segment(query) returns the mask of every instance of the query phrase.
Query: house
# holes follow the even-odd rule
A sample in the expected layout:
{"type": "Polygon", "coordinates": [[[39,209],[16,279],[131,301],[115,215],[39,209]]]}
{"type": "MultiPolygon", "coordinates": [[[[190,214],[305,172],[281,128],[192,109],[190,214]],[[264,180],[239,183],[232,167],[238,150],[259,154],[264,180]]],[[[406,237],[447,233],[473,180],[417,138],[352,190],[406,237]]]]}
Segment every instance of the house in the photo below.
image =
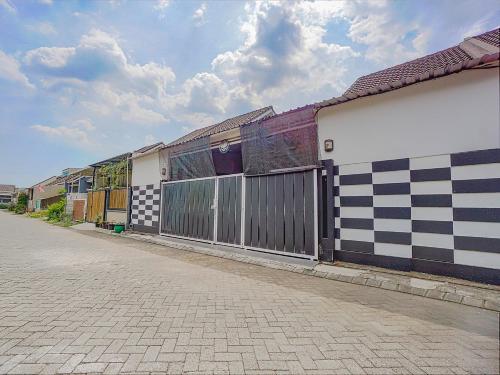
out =
{"type": "MultiPolygon", "coordinates": [[[[133,169],[132,176],[131,228],[139,231],[155,233],[165,236],[219,244],[230,247],[310,259],[324,258],[333,246],[333,231],[330,237],[318,234],[325,232],[319,210],[323,189],[318,188],[322,180],[321,165],[318,160],[317,131],[314,105],[310,105],[276,115],[272,107],[265,107],[193,132],[167,145],[155,144],[136,151],[132,156],[133,169]]],[[[330,183],[333,178],[333,165],[330,171],[330,183]]]]}
{"type": "Polygon", "coordinates": [[[138,231],[158,233],[159,225],[160,185],[161,181],[209,176],[213,173],[220,175],[228,175],[242,172],[241,142],[240,126],[275,114],[273,107],[264,107],[191,132],[165,146],[163,143],[157,143],[136,151],[132,155],[132,198],[130,227],[138,231]],[[195,153],[196,148],[205,147],[204,157],[200,157],[200,153],[195,153]],[[173,170],[169,162],[172,157],[175,161],[173,170]],[[179,154],[182,154],[187,150],[183,157],[175,157],[179,154]],[[210,161],[205,165],[201,165],[201,161],[206,161],[210,161]]]}
{"type": "Polygon", "coordinates": [[[15,185],[12,185],[0,184],[0,204],[9,204],[14,201],[16,194],[16,189],[15,185]]]}
{"type": "Polygon", "coordinates": [[[28,211],[38,211],[42,209],[46,209],[49,204],[54,202],[50,202],[50,199],[56,197],[55,201],[57,201],[61,190],[64,186],[51,185],[49,188],[49,184],[50,184],[57,179],[57,176],[52,176],[28,188],[28,211]]]}
{"type": "Polygon", "coordinates": [[[66,194],[66,214],[76,221],[81,221],[85,220],[87,205],[87,199],[88,191],[92,188],[93,174],[93,168],[89,167],[84,168],[79,168],[67,174],[63,177],[66,194]]]}
{"type": "Polygon", "coordinates": [[[128,152],[95,163],[90,165],[92,169],[92,185],[87,197],[86,216],[86,220],[90,222],[102,221],[112,223],[126,223],[128,215],[127,212],[129,205],[128,203],[130,194],[129,193],[131,174],[131,164],[129,160],[132,154],[128,152]]]}
{"type": "Polygon", "coordinates": [[[403,270],[411,270],[500,284],[500,203],[499,28],[465,40],[456,46],[358,78],[342,96],[318,103],[317,116],[320,158],[334,160],[334,207],[335,259],[403,270]]]}

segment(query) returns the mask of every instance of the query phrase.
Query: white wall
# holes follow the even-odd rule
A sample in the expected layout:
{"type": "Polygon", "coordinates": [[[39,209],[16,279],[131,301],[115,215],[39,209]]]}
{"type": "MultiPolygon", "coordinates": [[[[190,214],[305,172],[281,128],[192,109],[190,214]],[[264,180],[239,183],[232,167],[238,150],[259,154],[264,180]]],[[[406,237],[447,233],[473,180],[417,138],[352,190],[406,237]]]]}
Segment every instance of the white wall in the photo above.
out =
{"type": "Polygon", "coordinates": [[[318,113],[318,130],[321,159],[333,159],[336,165],[450,153],[500,147],[499,89],[498,68],[493,69],[471,70],[414,85],[383,94],[357,99],[351,102],[321,109],[318,113]],[[334,152],[324,152],[324,139],[334,139],[334,152]]]}
{"type": "Polygon", "coordinates": [[[132,163],[132,186],[141,186],[151,184],[159,185],[161,178],[159,163],[159,156],[158,152],[154,152],[154,153],[133,159],[132,163]]]}

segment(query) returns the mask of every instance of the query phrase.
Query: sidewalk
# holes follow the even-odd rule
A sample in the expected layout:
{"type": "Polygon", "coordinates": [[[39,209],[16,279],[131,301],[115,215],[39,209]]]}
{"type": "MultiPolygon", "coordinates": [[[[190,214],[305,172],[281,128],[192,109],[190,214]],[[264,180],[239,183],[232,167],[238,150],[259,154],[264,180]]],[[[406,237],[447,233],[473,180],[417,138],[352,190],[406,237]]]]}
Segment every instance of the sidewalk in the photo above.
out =
{"type": "Polygon", "coordinates": [[[196,252],[252,264],[345,282],[395,291],[492,310],[500,312],[500,286],[482,284],[464,280],[414,272],[403,272],[349,263],[338,262],[334,264],[324,263],[255,251],[251,251],[239,248],[211,244],[162,236],[130,232],[124,232],[119,235],[103,229],[95,228],[94,225],[82,224],[73,227],[74,230],[95,230],[99,232],[133,239],[178,249],[196,252]]]}

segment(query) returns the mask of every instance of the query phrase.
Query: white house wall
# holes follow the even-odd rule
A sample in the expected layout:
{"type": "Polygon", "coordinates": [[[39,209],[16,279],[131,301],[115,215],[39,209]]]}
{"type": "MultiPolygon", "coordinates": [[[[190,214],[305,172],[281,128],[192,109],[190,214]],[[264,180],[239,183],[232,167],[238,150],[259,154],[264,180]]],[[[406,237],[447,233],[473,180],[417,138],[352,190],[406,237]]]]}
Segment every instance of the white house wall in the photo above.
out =
{"type": "Polygon", "coordinates": [[[498,68],[492,69],[472,70],[413,85],[383,94],[361,98],[342,104],[322,109],[318,112],[318,132],[321,159],[333,159],[336,164],[355,163],[442,154],[500,147],[499,89],[498,68]],[[334,139],[334,152],[325,152],[323,146],[325,139],[334,139]]]}
{"type": "Polygon", "coordinates": [[[161,176],[158,151],[147,155],[132,159],[132,191],[131,214],[131,225],[134,230],[153,233],[159,233],[160,188],[161,176]]]}
{"type": "Polygon", "coordinates": [[[334,139],[334,152],[326,153],[321,149],[321,158],[334,160],[335,259],[403,269],[455,276],[496,284],[500,283],[500,137],[498,69],[467,72],[322,110],[318,117],[320,145],[328,138],[334,139]]]}

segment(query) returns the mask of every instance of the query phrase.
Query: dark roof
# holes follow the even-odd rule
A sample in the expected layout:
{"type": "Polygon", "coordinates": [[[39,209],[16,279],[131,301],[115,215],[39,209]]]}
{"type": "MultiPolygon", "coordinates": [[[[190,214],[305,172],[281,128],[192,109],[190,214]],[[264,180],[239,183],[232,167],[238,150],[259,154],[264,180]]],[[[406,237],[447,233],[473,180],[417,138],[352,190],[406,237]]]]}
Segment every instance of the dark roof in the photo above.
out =
{"type": "Polygon", "coordinates": [[[437,69],[442,69],[447,66],[471,60],[473,58],[457,46],[414,60],[398,65],[358,78],[347,90],[343,95],[356,94],[366,92],[383,85],[388,85],[394,82],[406,80],[437,69]]]}
{"type": "Polygon", "coordinates": [[[271,111],[271,114],[275,114],[272,106],[267,106],[226,120],[203,128],[197,129],[187,134],[168,144],[167,147],[168,147],[184,143],[204,137],[216,134],[225,131],[240,127],[245,124],[253,121],[263,115],[267,112],[271,111]]]}
{"type": "Polygon", "coordinates": [[[157,143],[150,145],[145,146],[137,150],[133,151],[133,153],[143,153],[155,148],[156,147],[164,144],[162,143],[164,142],[157,142],[157,143]]]}
{"type": "Polygon", "coordinates": [[[500,28],[498,28],[479,35],[474,37],[474,38],[482,41],[496,47],[500,47],[500,28]]]}
{"type": "Polygon", "coordinates": [[[0,185],[0,191],[3,192],[10,192],[14,193],[15,191],[15,185],[1,184],[0,185]]]}
{"type": "Polygon", "coordinates": [[[125,154],[118,155],[108,159],[94,163],[89,165],[91,167],[99,167],[112,163],[119,162],[126,159],[131,156],[131,153],[123,153],[125,154]]]}
{"type": "Polygon", "coordinates": [[[436,78],[499,61],[499,41],[500,29],[496,29],[468,39],[456,46],[401,64],[358,78],[347,90],[342,96],[323,101],[316,105],[320,108],[338,104],[361,97],[378,94],[397,89],[416,83],[436,78]],[[477,45],[478,40],[487,44],[486,48],[477,45]]]}

